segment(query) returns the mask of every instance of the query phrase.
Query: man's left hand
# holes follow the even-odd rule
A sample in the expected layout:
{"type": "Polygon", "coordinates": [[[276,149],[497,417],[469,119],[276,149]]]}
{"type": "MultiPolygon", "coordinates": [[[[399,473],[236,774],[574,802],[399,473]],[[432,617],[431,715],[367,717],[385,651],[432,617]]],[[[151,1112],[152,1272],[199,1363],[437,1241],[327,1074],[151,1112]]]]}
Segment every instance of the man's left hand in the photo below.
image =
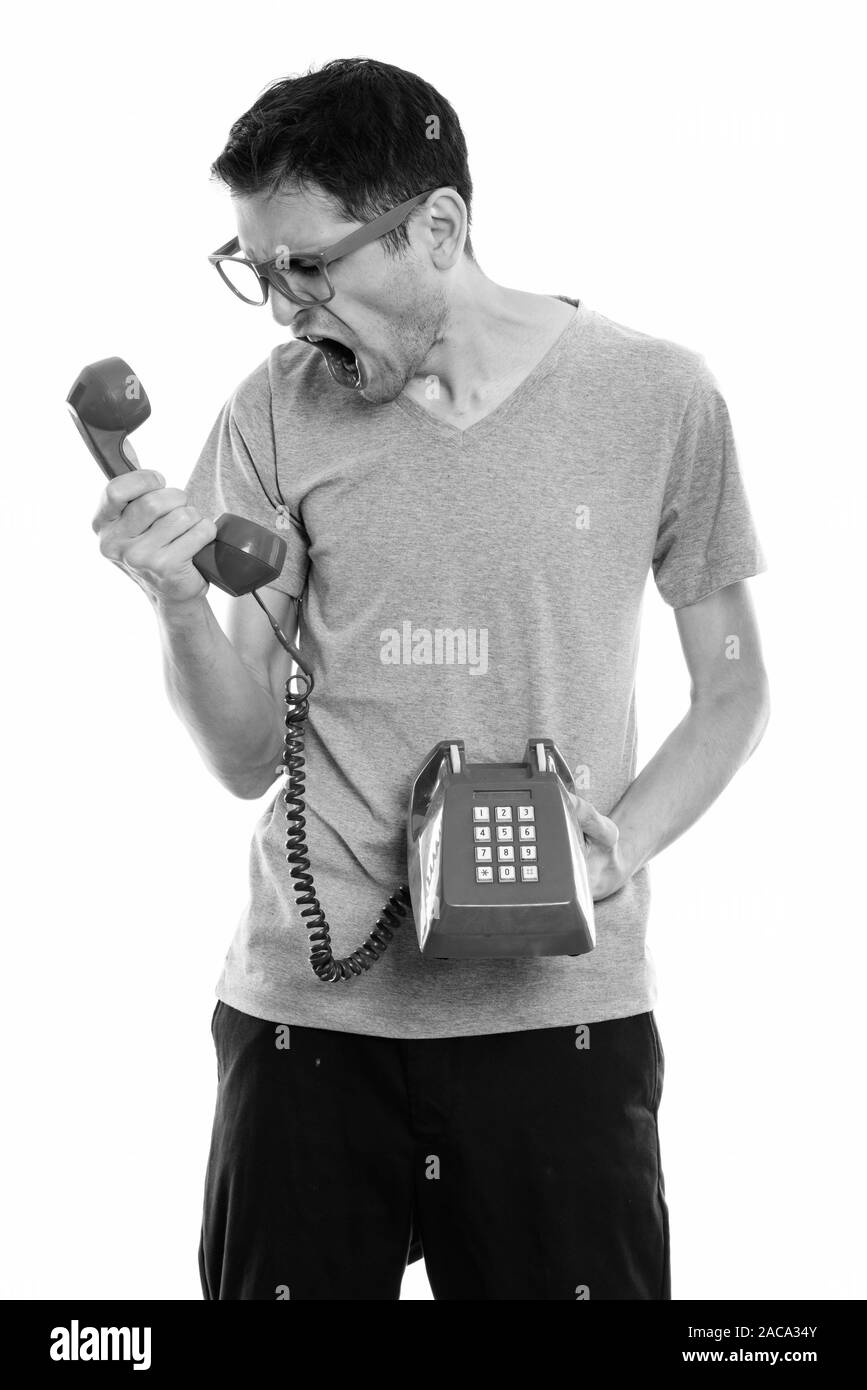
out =
{"type": "Polygon", "coordinates": [[[623,887],[633,873],[627,863],[618,825],[610,818],[602,814],[586,799],[578,797],[578,817],[585,840],[585,854],[592,897],[596,901],[606,898],[623,887]]]}

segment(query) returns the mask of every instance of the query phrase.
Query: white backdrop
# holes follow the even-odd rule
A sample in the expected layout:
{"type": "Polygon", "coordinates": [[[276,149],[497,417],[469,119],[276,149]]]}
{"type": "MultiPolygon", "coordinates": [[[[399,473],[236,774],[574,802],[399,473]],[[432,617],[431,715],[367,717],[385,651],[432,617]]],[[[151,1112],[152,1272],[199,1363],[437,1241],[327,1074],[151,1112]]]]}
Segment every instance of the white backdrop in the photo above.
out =
{"type": "MultiPolygon", "coordinates": [[[[29,8],[12,18],[4,82],[5,284],[4,726],[7,794],[3,1022],[2,1298],[200,1299],[196,1249],[217,1073],[209,1028],[215,982],[246,896],[247,847],[263,803],[235,800],[211,778],[165,697],[157,623],[144,593],[100,555],[90,524],[104,480],[71,427],[63,401],[80,366],[109,354],[125,357],[145,382],[154,415],[134,439],[141,462],[183,486],[218,410],[234,386],[285,336],[269,316],[230,301],[205,256],[235,231],[228,194],[207,179],[232,122],[271,80],[339,56],[373,56],[423,74],[454,104],[466,132],[475,187],[473,239],[484,272],[510,287],[578,296],[612,319],[702,351],[728,399],[749,497],[771,570],[751,582],[772,686],[772,720],[761,747],[699,824],[652,863],[651,943],[662,983],[657,1015],[667,1061],[659,1128],[671,1220],[673,1298],[864,1298],[864,917],[860,887],[862,842],[864,225],[858,196],[863,178],[864,118],[854,4],[536,4],[530,9],[333,4],[321,12],[262,1],[251,10],[217,1],[125,7],[87,1],[29,8]]],[[[649,584],[638,689],[641,767],[685,711],[689,687],[673,617],[649,584]]],[[[421,1265],[406,1274],[404,1298],[431,1298],[421,1265]]],[[[218,618],[230,600],[210,590],[218,618]]]]}

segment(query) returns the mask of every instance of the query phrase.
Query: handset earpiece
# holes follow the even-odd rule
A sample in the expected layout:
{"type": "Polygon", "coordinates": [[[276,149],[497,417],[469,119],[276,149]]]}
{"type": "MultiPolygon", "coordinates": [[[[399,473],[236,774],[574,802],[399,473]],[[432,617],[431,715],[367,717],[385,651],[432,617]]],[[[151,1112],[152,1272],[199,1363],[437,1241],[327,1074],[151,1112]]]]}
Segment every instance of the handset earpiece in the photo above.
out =
{"type": "Polygon", "coordinates": [[[126,437],[150,417],[151,407],[146,392],[129,366],[119,358],[108,358],[84,367],[66,398],[71,416],[87,446],[106,476],[111,479],[139,467],[138,460],[126,437]]]}
{"type": "MultiPolygon", "coordinates": [[[[150,417],[151,406],[141,382],[126,362],[118,357],[108,357],[84,367],[67,395],[67,405],[74,422],[91,453],[107,477],[113,478],[140,466],[128,436],[150,417]]],[[[268,528],[231,513],[224,513],[216,520],[217,536],[196,554],[192,562],[207,581],[234,597],[252,592],[279,577],[285,560],[286,541],[268,528]]]]}

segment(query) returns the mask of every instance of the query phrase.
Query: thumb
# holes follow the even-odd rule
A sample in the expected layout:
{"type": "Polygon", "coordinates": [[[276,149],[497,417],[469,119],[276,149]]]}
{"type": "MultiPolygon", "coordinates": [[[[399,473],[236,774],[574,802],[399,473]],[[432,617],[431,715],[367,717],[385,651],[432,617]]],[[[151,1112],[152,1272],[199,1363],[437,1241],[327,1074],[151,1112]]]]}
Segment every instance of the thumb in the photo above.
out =
{"type": "Polygon", "coordinates": [[[579,823],[584,834],[589,838],[609,848],[614,848],[619,838],[619,828],[615,822],[601,813],[586,799],[578,797],[578,815],[579,823]]]}

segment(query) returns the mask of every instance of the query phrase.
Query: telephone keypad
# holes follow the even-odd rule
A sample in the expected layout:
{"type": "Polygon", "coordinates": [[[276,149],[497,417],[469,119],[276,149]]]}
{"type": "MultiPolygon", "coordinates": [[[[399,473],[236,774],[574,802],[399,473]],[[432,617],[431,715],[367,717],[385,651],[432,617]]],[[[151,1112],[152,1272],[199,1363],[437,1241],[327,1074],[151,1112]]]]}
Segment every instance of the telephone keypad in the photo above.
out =
{"type": "Polygon", "coordinates": [[[478,883],[539,883],[534,805],[526,804],[493,806],[483,805],[473,805],[473,831],[476,877],[478,883]],[[492,839],[496,841],[497,851],[493,856],[492,839]],[[520,877],[516,862],[520,858],[520,877]],[[494,858],[497,866],[496,878],[494,874],[494,858]],[[516,856],[516,839],[520,854],[516,856]],[[492,821],[496,834],[492,834],[492,821]]]}

